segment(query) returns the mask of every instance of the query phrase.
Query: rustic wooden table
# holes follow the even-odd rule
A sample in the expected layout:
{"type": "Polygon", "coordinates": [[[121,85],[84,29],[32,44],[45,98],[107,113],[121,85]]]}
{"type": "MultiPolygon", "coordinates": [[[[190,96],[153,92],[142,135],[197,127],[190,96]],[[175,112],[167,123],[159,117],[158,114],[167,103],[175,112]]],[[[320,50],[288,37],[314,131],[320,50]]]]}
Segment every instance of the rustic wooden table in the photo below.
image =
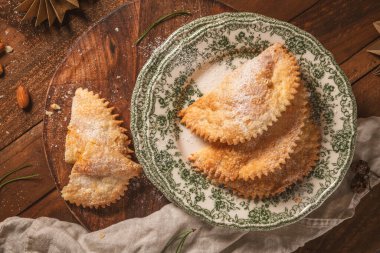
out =
{"type": "MultiPolygon", "coordinates": [[[[68,209],[56,189],[44,155],[42,137],[42,120],[44,113],[44,102],[49,82],[57,66],[64,58],[68,49],[75,39],[102,17],[121,5],[133,1],[113,0],[81,0],[82,10],[73,10],[67,15],[64,27],[54,26],[51,30],[45,25],[36,28],[28,22],[22,23],[20,14],[14,11],[19,0],[0,0],[0,39],[14,48],[13,53],[0,57],[0,62],[5,68],[5,75],[0,78],[0,174],[24,163],[33,163],[33,167],[17,173],[18,175],[36,172],[40,174],[38,180],[21,181],[10,184],[0,191],[0,221],[15,215],[34,218],[42,216],[54,217],[64,221],[77,222],[68,209]],[[15,90],[21,83],[28,88],[32,98],[32,107],[26,111],[19,109],[16,102],[15,90]]],[[[380,0],[308,0],[302,1],[290,0],[286,1],[232,0],[219,0],[225,4],[240,11],[251,11],[287,21],[309,32],[319,39],[324,46],[334,54],[335,58],[351,81],[358,106],[358,117],[380,116],[380,78],[371,73],[380,63],[380,58],[367,53],[365,49],[379,41],[379,35],[373,27],[372,22],[380,19],[380,0]]],[[[308,243],[296,252],[374,252],[380,249],[380,215],[380,187],[375,187],[361,202],[356,211],[355,216],[322,236],[308,243]]],[[[153,2],[153,1],[142,0],[135,3],[138,7],[140,19],[136,21],[136,27],[145,27],[164,13],[154,13],[154,4],[168,4],[169,0],[153,2]]],[[[195,9],[201,0],[194,0],[195,9]]],[[[147,48],[147,55],[154,48],[147,48]]]]}

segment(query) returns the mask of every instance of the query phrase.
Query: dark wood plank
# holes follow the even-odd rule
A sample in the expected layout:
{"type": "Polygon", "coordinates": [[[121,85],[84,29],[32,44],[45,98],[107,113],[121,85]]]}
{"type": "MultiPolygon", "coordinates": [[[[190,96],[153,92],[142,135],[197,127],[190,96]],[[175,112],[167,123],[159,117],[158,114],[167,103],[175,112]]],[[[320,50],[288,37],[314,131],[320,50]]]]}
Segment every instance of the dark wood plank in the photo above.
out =
{"type": "Polygon", "coordinates": [[[293,18],[314,5],[319,0],[305,0],[307,1],[291,0],[286,1],[270,0],[265,1],[259,0],[249,0],[251,1],[243,0],[221,0],[219,1],[239,11],[249,12],[253,12],[272,17],[278,19],[282,20],[287,21],[293,18]]]}
{"type": "Polygon", "coordinates": [[[35,203],[29,208],[18,215],[18,216],[28,218],[38,218],[43,216],[48,217],[55,218],[60,220],[69,222],[78,223],[78,222],[69,210],[66,205],[59,192],[55,189],[54,189],[43,198],[35,203]]]}
{"type": "Polygon", "coordinates": [[[380,64],[380,57],[369,53],[366,50],[376,42],[377,40],[367,46],[354,55],[348,60],[344,62],[341,66],[342,69],[349,78],[349,79],[352,84],[358,80],[370,71],[380,64]]]}
{"type": "Polygon", "coordinates": [[[380,116],[380,77],[376,76],[372,73],[368,73],[367,75],[355,83],[353,87],[353,91],[355,96],[358,107],[358,117],[380,116]]]}
{"type": "Polygon", "coordinates": [[[119,0],[107,0],[86,2],[82,4],[83,12],[77,10],[71,12],[71,19],[70,23],[63,27],[55,26],[50,30],[45,24],[35,29],[33,22],[21,22],[22,15],[14,12],[14,8],[19,4],[19,0],[0,0],[0,28],[2,40],[7,44],[11,45],[14,49],[13,53],[0,58],[0,63],[5,65],[5,76],[0,79],[0,95],[2,96],[0,100],[0,108],[8,108],[5,110],[0,110],[0,117],[1,121],[0,130],[0,150],[16,139],[41,120],[44,113],[43,107],[47,90],[48,84],[57,66],[63,59],[68,49],[76,38],[86,30],[92,24],[100,18],[108,13],[116,7],[127,1],[119,0]],[[15,90],[20,83],[28,88],[30,92],[33,105],[30,110],[26,112],[18,108],[15,97],[15,90]],[[3,134],[7,131],[10,134],[3,134]]]}
{"type": "Polygon", "coordinates": [[[328,0],[321,0],[311,8],[290,22],[303,29],[315,36],[326,48],[332,52],[337,62],[340,63],[347,59],[365,46],[379,36],[372,24],[375,21],[380,19],[380,1],[376,0],[338,0],[334,1],[328,0]]]}
{"type": "Polygon", "coordinates": [[[8,217],[16,215],[28,207],[33,203],[55,187],[47,166],[46,160],[44,157],[43,144],[41,136],[42,128],[42,123],[40,123],[30,131],[14,142],[1,152],[0,159],[0,175],[4,174],[8,171],[28,162],[34,166],[17,172],[7,178],[10,179],[18,176],[27,175],[38,173],[40,176],[36,179],[13,182],[13,183],[7,185],[0,190],[0,221],[8,217]]]}
{"type": "MultiPolygon", "coordinates": [[[[4,163],[16,155],[17,155],[26,156],[22,154],[26,149],[27,151],[28,146],[35,142],[37,142],[41,139],[42,135],[42,122],[40,122],[40,123],[30,130],[24,135],[15,141],[10,145],[6,148],[0,151],[0,165],[4,166],[5,168],[4,163]]],[[[10,169],[12,168],[8,168],[6,169],[10,169]]]]}
{"type": "Polygon", "coordinates": [[[318,238],[309,242],[303,247],[297,250],[296,253],[317,253],[321,252],[328,253],[345,252],[372,253],[377,252],[380,248],[380,242],[379,238],[380,230],[380,221],[378,200],[380,196],[380,185],[374,187],[370,193],[362,199],[356,210],[354,217],[345,221],[341,224],[325,234],[318,238]]]}
{"type": "Polygon", "coordinates": [[[138,16],[140,31],[142,31],[160,17],[162,13],[166,13],[171,12],[167,10],[186,9],[191,11],[192,15],[171,20],[161,24],[159,29],[152,30],[142,42],[138,45],[137,66],[137,73],[139,72],[155,48],[159,46],[169,35],[184,24],[201,17],[226,12],[232,12],[234,10],[213,0],[201,0],[187,1],[183,0],[179,1],[170,1],[166,0],[157,2],[148,0],[141,0],[139,11],[139,18],[138,16]],[[155,15],[146,15],[146,13],[152,13],[155,15]]]}

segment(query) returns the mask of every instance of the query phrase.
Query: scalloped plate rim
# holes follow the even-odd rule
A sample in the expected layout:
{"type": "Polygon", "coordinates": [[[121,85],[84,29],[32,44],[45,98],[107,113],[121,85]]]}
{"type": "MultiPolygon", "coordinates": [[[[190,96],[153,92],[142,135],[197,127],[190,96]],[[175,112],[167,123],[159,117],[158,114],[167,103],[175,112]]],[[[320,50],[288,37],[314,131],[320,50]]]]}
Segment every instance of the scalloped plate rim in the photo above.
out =
{"type": "MultiPolygon", "coordinates": [[[[147,162],[139,149],[136,149],[136,155],[140,161],[144,164],[144,170],[150,181],[162,191],[167,198],[187,212],[215,225],[246,230],[269,230],[284,226],[298,221],[317,208],[332,194],[342,181],[352,160],[356,133],[356,105],[348,79],[338,65],[330,52],[324,48],[320,42],[312,35],[291,24],[258,14],[246,12],[242,12],[238,13],[224,13],[200,18],[183,26],[170,35],[166,41],[152,53],[152,55],[140,72],[136,81],[136,85],[132,97],[132,104],[136,101],[140,87],[141,89],[144,75],[150,68],[159,55],[165,52],[173,43],[173,39],[178,35],[185,32],[192,27],[206,23],[207,23],[214,19],[219,19],[235,17],[242,18],[259,18],[271,21],[289,28],[293,30],[297,33],[309,38],[329,59],[336,68],[339,73],[348,87],[348,91],[353,103],[352,117],[353,135],[349,143],[350,151],[345,165],[340,167],[341,172],[339,178],[326,189],[318,198],[314,203],[305,208],[299,213],[291,218],[280,221],[275,224],[256,226],[248,225],[248,227],[244,226],[237,226],[234,224],[227,224],[216,222],[193,210],[187,208],[185,203],[181,203],[174,194],[162,186],[162,182],[156,181],[156,179],[147,168],[147,162]]],[[[138,131],[136,123],[137,112],[136,106],[133,106],[131,112],[131,129],[134,140],[136,140],[140,141],[137,133],[138,131]]],[[[137,141],[135,141],[135,145],[139,145],[137,141]]]]}

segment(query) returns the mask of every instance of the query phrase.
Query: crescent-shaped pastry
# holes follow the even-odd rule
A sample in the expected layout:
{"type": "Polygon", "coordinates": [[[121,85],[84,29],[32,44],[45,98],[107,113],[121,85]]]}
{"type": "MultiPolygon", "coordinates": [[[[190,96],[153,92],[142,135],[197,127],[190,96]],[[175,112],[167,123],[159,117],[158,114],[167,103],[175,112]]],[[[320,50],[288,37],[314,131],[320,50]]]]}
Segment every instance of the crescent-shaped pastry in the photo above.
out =
{"type": "Polygon", "coordinates": [[[99,98],[99,95],[87,90],[87,89],[78,88],[75,93],[72,104],[71,119],[68,128],[68,132],[66,138],[65,161],[72,164],[75,163],[84,151],[85,145],[89,142],[93,142],[118,151],[123,154],[129,156],[127,155],[132,152],[127,148],[130,142],[125,134],[126,130],[119,125],[123,122],[122,121],[114,119],[119,115],[111,113],[114,108],[108,108],[109,103],[103,99],[99,98]]]}
{"type": "Polygon", "coordinates": [[[234,144],[243,143],[262,134],[267,128],[273,124],[290,103],[294,96],[300,83],[300,73],[296,58],[281,45],[277,43],[264,50],[261,54],[234,70],[230,75],[226,76],[220,84],[213,90],[196,101],[188,107],[180,111],[178,116],[182,117],[181,122],[199,136],[211,142],[218,142],[230,144],[234,144]]]}
{"type": "Polygon", "coordinates": [[[82,88],[78,88],[73,99],[71,118],[68,128],[68,132],[66,139],[65,161],[69,163],[74,163],[69,179],[69,183],[62,190],[62,195],[64,199],[79,206],[88,207],[104,207],[114,202],[124,195],[131,178],[136,177],[141,173],[141,166],[131,160],[129,154],[133,152],[128,148],[129,140],[125,133],[126,129],[120,127],[121,121],[115,119],[118,115],[111,114],[113,109],[107,107],[109,103],[99,97],[99,95],[82,88]]]}
{"type": "Polygon", "coordinates": [[[281,166],[281,169],[269,173],[261,177],[246,181],[242,180],[231,181],[225,182],[213,177],[209,174],[209,178],[214,184],[221,185],[232,190],[239,195],[246,198],[256,198],[260,199],[276,195],[285,191],[289,187],[309,174],[315,165],[319,157],[319,153],[321,134],[319,127],[309,119],[304,126],[304,133],[301,137],[294,152],[290,156],[285,165],[281,166]]]}
{"type": "Polygon", "coordinates": [[[307,92],[302,84],[292,103],[276,122],[262,135],[243,144],[234,145],[230,145],[219,143],[210,143],[204,148],[190,155],[189,159],[192,165],[198,170],[207,175],[212,175],[213,178],[217,178],[221,181],[231,181],[239,179],[246,180],[252,180],[259,178],[277,170],[284,164],[294,150],[299,139],[303,131],[304,124],[309,116],[309,106],[307,100],[307,92]]]}
{"type": "Polygon", "coordinates": [[[93,207],[98,208],[99,206],[103,207],[117,201],[125,192],[131,178],[139,176],[141,172],[141,166],[118,152],[91,142],[86,145],[85,150],[79,159],[72,168],[68,185],[62,189],[62,195],[64,199],[79,206],[88,207],[93,207]]]}

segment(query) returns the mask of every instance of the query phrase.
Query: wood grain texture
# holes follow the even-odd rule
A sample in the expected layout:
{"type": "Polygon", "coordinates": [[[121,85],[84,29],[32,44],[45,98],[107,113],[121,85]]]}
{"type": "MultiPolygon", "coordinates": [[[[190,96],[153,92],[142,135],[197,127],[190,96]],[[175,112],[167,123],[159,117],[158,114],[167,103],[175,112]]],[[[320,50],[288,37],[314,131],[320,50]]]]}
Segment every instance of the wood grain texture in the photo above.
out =
{"type": "Polygon", "coordinates": [[[251,0],[221,0],[219,1],[239,11],[248,12],[253,12],[272,17],[281,20],[288,21],[300,14],[304,11],[311,7],[319,1],[317,0],[307,0],[301,1],[297,0],[277,1],[273,1],[251,0]]]}
{"type": "Polygon", "coordinates": [[[40,175],[38,178],[29,180],[18,181],[7,185],[0,190],[0,221],[8,217],[16,215],[28,207],[38,199],[54,188],[54,185],[48,172],[47,164],[44,155],[43,146],[41,137],[42,123],[41,123],[24,135],[1,152],[0,161],[0,176],[13,169],[27,163],[32,164],[33,166],[19,171],[9,176],[6,180],[21,176],[29,175],[37,173],[40,175]]]}
{"type": "Polygon", "coordinates": [[[119,6],[128,1],[118,0],[107,0],[97,1],[92,4],[86,3],[86,1],[82,4],[83,12],[78,10],[71,12],[73,16],[77,16],[67,25],[62,27],[56,26],[50,30],[46,24],[36,28],[29,22],[25,23],[21,22],[22,15],[13,11],[20,0],[0,0],[0,36],[3,41],[14,48],[14,52],[10,54],[0,58],[0,64],[5,65],[5,76],[0,79],[0,108],[8,108],[5,110],[0,110],[0,150],[6,146],[42,120],[44,103],[48,84],[55,70],[66,54],[67,50],[76,38],[86,30],[92,24],[107,13],[109,9],[119,6]],[[27,87],[30,93],[32,101],[32,106],[30,111],[24,111],[18,108],[15,97],[15,90],[20,83],[27,87]],[[10,134],[3,134],[7,131],[10,134]],[[109,8],[104,8],[105,4],[109,8]],[[90,11],[87,10],[91,7],[90,11]]]}
{"type": "MultiPolygon", "coordinates": [[[[6,65],[6,74],[0,81],[0,172],[11,169],[12,163],[5,162],[15,155],[26,157],[28,161],[44,159],[40,152],[31,153],[28,147],[30,135],[20,136],[40,122],[44,114],[43,105],[48,83],[57,64],[62,61],[73,41],[84,31],[101,17],[127,1],[117,0],[105,0],[99,1],[81,0],[84,11],[71,11],[67,17],[64,28],[55,26],[50,32],[45,26],[35,29],[31,23],[19,23],[21,16],[12,10],[19,0],[0,0],[0,38],[15,48],[15,52],[0,58],[0,63],[6,65]],[[21,110],[17,110],[14,91],[20,79],[30,89],[35,108],[26,115],[21,110]],[[44,75],[46,81],[36,83],[34,75],[44,75]],[[9,136],[5,136],[5,131],[9,131],[9,136]],[[41,157],[28,157],[28,154],[41,157]],[[22,140],[11,143],[15,139],[22,140]],[[37,68],[30,70],[38,64],[37,68]]],[[[240,8],[241,11],[251,11],[285,20],[289,20],[296,16],[295,20],[296,24],[317,36],[337,57],[343,69],[354,84],[354,91],[358,101],[359,115],[379,115],[378,109],[371,109],[379,105],[380,97],[376,91],[379,81],[370,76],[364,76],[378,64],[379,58],[366,53],[363,48],[376,39],[376,32],[370,23],[379,19],[380,9],[375,0],[361,1],[319,1],[300,15],[297,10],[301,10],[304,3],[314,1],[298,1],[292,5],[274,0],[265,1],[265,7],[255,5],[257,1],[233,0],[224,0],[233,7],[240,8]],[[370,81],[370,88],[366,85],[365,81],[370,81]],[[368,11],[363,12],[366,2],[368,11]]],[[[375,252],[380,246],[376,236],[380,233],[379,221],[373,218],[378,216],[380,205],[378,201],[380,194],[380,187],[378,186],[360,202],[355,217],[346,221],[323,236],[308,243],[296,252],[375,252]]],[[[29,190],[29,184],[18,184],[19,198],[29,199],[32,206],[21,214],[24,217],[48,216],[68,221],[72,221],[65,208],[65,204],[58,192],[35,194],[29,190]],[[55,194],[57,203],[52,199],[51,194],[55,194]]],[[[146,58],[141,57],[141,61],[147,58],[154,47],[162,42],[163,38],[152,36],[151,42],[141,46],[139,50],[146,58]]],[[[162,14],[158,12],[153,7],[138,15],[154,19],[162,14]]],[[[15,208],[16,204],[1,206],[1,210],[10,210],[9,216],[17,215],[22,208],[15,208]]],[[[0,192],[0,199],[14,197],[9,193],[0,192]]],[[[42,173],[49,176],[48,169],[44,166],[42,173]]],[[[37,137],[41,132],[35,131],[37,137]]],[[[194,6],[199,2],[194,1],[194,6]]]]}
{"type": "Polygon", "coordinates": [[[372,23],[380,18],[380,1],[376,0],[338,0],[334,1],[328,0],[322,0],[306,11],[301,15],[290,22],[315,36],[328,50],[332,52],[337,62],[341,63],[360,50],[371,41],[379,36],[377,32],[373,27],[372,23]]]}
{"type": "Polygon", "coordinates": [[[54,189],[48,193],[41,199],[37,201],[27,209],[19,214],[18,216],[28,218],[38,218],[42,216],[56,218],[60,220],[66,221],[68,222],[79,223],[66,206],[66,205],[59,192],[54,189]]]}
{"type": "Polygon", "coordinates": [[[345,221],[320,237],[305,244],[305,246],[297,250],[296,253],[335,253],[339,252],[358,253],[375,253],[379,252],[380,246],[379,234],[380,230],[379,226],[380,222],[379,209],[379,205],[377,205],[380,194],[380,186],[377,185],[361,200],[359,205],[356,208],[354,217],[345,221]]]}
{"type": "Polygon", "coordinates": [[[352,85],[354,83],[370,71],[376,68],[380,63],[380,57],[369,53],[366,50],[374,44],[377,40],[374,40],[376,41],[371,43],[351,57],[350,59],[344,62],[341,66],[342,69],[349,79],[352,85]]]}
{"type": "Polygon", "coordinates": [[[368,73],[366,76],[361,79],[353,86],[353,90],[356,100],[358,108],[358,117],[380,116],[380,77],[376,76],[372,73],[368,73]]]}
{"type": "MultiPolygon", "coordinates": [[[[48,163],[58,188],[60,191],[68,182],[71,166],[64,162],[65,138],[70,117],[71,105],[73,95],[77,87],[86,87],[107,99],[124,121],[124,127],[129,130],[130,114],[130,101],[137,74],[140,70],[154,48],[151,43],[156,43],[159,37],[160,43],[176,29],[186,23],[201,16],[219,13],[230,9],[212,1],[198,1],[194,4],[184,0],[174,2],[167,0],[158,2],[142,1],[128,4],[117,10],[86,33],[75,43],[68,53],[67,57],[57,70],[51,82],[47,97],[45,110],[50,110],[50,105],[55,103],[61,106],[62,110],[44,118],[44,131],[45,147],[48,163]],[[165,23],[150,33],[137,48],[133,44],[139,34],[139,28],[143,29],[159,17],[152,15],[145,15],[145,13],[164,13],[176,9],[187,9],[193,12],[192,16],[175,18],[165,23]]],[[[143,175],[140,179],[133,180],[122,200],[106,208],[94,209],[84,208],[69,204],[69,208],[84,226],[92,230],[103,228],[120,221],[129,218],[146,216],[159,209],[168,202],[163,196],[143,175]]]]}

